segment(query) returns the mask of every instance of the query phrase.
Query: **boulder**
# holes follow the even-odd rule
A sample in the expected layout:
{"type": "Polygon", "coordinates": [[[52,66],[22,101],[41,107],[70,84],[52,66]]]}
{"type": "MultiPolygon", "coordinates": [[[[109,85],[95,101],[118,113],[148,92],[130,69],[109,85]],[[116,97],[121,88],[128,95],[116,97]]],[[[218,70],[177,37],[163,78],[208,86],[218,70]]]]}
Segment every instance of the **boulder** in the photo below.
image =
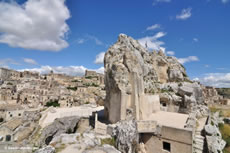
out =
{"type": "Polygon", "coordinates": [[[193,93],[193,88],[186,86],[181,86],[180,88],[179,86],[178,93],[181,97],[182,96],[187,95],[187,96],[191,96],[193,93]]]}
{"type": "Polygon", "coordinates": [[[135,120],[125,120],[127,121],[122,121],[118,123],[115,129],[114,135],[116,138],[116,147],[122,152],[131,153],[135,153],[136,147],[138,146],[139,142],[139,135],[137,129],[137,124],[135,120]]]}
{"type": "Polygon", "coordinates": [[[209,135],[216,135],[218,133],[218,129],[214,126],[210,124],[206,125],[205,126],[205,132],[209,135]]]}
{"type": "Polygon", "coordinates": [[[47,145],[51,142],[53,138],[62,134],[67,133],[74,133],[77,128],[77,125],[80,120],[80,117],[74,116],[72,117],[67,117],[54,119],[56,120],[50,125],[46,127],[42,130],[42,133],[40,139],[40,145],[42,145],[42,146],[46,144],[47,145]]]}
{"type": "Polygon", "coordinates": [[[178,69],[169,69],[168,72],[169,77],[169,81],[173,82],[178,81],[184,81],[183,73],[178,69]]]}

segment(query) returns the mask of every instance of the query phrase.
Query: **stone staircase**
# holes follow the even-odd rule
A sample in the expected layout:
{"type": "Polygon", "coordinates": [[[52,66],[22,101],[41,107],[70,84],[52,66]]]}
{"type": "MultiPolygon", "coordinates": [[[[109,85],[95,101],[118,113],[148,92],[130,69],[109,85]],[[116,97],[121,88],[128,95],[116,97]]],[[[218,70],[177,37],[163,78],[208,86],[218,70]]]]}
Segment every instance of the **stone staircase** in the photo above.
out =
{"type": "Polygon", "coordinates": [[[201,131],[195,131],[194,141],[193,139],[194,143],[193,141],[193,153],[203,153],[204,144],[205,138],[201,135],[201,131]]]}

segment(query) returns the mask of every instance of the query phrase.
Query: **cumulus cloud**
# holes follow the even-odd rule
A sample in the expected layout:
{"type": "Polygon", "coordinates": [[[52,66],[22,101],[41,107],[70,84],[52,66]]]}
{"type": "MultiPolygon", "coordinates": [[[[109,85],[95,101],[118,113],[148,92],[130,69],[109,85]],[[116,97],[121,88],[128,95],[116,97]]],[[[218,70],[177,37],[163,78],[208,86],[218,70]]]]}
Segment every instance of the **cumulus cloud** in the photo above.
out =
{"type": "Polygon", "coordinates": [[[196,78],[195,77],[196,81],[202,82],[200,83],[204,84],[208,86],[221,87],[228,87],[229,89],[230,85],[230,73],[208,73],[210,74],[205,74],[205,76],[201,78],[196,78]]]}
{"type": "Polygon", "coordinates": [[[64,48],[68,47],[68,44],[65,39],[69,30],[69,26],[67,25],[66,20],[70,18],[70,13],[68,9],[65,4],[65,0],[27,0],[24,4],[20,5],[16,3],[16,1],[5,2],[5,1],[0,2],[0,43],[5,43],[12,47],[18,47],[28,49],[40,50],[47,51],[59,51],[64,48]]]}
{"type": "Polygon", "coordinates": [[[147,45],[148,49],[156,50],[160,50],[161,49],[161,45],[164,45],[164,42],[163,41],[159,41],[158,39],[165,36],[167,34],[163,32],[158,32],[158,33],[152,36],[147,36],[143,38],[138,39],[139,43],[143,46],[146,47],[147,45]]]}
{"type": "Polygon", "coordinates": [[[185,20],[191,17],[192,15],[191,10],[192,12],[192,8],[186,8],[188,9],[183,9],[180,14],[176,16],[176,19],[181,20],[185,20]]]}
{"type": "Polygon", "coordinates": [[[65,74],[73,76],[82,76],[84,75],[86,70],[91,70],[95,71],[99,73],[104,73],[104,67],[101,67],[97,69],[89,69],[83,66],[58,66],[54,67],[50,66],[42,66],[38,68],[26,69],[22,69],[18,71],[26,71],[39,72],[41,74],[47,74],[51,72],[49,71],[53,71],[54,73],[58,73],[65,74]]]}
{"type": "Polygon", "coordinates": [[[104,58],[105,52],[103,52],[99,53],[96,57],[96,58],[94,62],[96,64],[103,64],[104,62],[104,58]]]}
{"type": "Polygon", "coordinates": [[[147,27],[146,30],[149,31],[157,29],[158,29],[162,26],[159,24],[154,24],[154,25],[147,27]]]}
{"type": "Polygon", "coordinates": [[[158,4],[159,3],[168,3],[172,1],[170,0],[153,0],[155,1],[151,4],[154,6],[158,4]]]}
{"type": "Polygon", "coordinates": [[[189,63],[187,62],[199,61],[199,58],[196,56],[188,56],[190,57],[182,58],[178,58],[178,61],[182,64],[189,63]]]}
{"type": "Polygon", "coordinates": [[[174,56],[175,54],[175,52],[171,51],[167,51],[166,53],[171,56],[174,56]]]}
{"type": "Polygon", "coordinates": [[[24,58],[23,61],[28,64],[37,65],[38,63],[33,59],[28,58],[24,58]]]}

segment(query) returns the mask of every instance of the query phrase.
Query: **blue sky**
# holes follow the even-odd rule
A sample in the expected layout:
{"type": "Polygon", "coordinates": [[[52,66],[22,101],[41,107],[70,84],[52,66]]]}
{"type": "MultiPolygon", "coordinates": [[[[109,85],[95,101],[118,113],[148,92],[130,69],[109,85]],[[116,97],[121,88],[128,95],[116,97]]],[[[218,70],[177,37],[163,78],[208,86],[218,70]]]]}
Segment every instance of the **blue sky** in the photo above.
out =
{"type": "Polygon", "coordinates": [[[143,1],[139,0],[80,0],[20,0],[5,0],[0,2],[0,66],[7,67],[19,70],[25,69],[34,70],[44,73],[52,69],[58,72],[64,72],[70,74],[82,74],[85,69],[94,69],[99,71],[103,71],[101,60],[105,51],[116,41],[119,34],[124,33],[142,42],[148,42],[149,50],[158,49],[164,49],[166,54],[175,56],[184,64],[191,79],[197,79],[206,84],[217,86],[230,86],[230,64],[229,60],[230,56],[230,0],[186,0],[182,1],[176,0],[147,0],[143,1]]]}

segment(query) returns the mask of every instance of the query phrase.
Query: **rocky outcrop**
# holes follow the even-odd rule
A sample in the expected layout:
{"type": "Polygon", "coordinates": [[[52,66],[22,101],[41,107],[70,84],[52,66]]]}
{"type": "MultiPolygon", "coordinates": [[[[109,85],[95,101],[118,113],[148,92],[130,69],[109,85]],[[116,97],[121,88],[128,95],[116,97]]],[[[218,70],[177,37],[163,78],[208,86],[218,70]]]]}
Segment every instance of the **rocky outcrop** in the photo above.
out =
{"type": "Polygon", "coordinates": [[[224,148],[226,144],[226,143],[222,138],[222,136],[219,130],[219,125],[224,123],[222,119],[219,117],[219,113],[217,112],[209,117],[209,122],[205,127],[205,131],[207,144],[209,152],[216,153],[222,153],[222,151],[224,148]]]}
{"type": "Polygon", "coordinates": [[[188,80],[187,75],[184,68],[178,61],[175,57],[169,57],[165,55],[162,51],[156,52],[150,52],[145,48],[140,45],[138,41],[134,40],[134,39],[123,34],[120,34],[117,42],[106,52],[104,60],[105,72],[105,79],[106,97],[105,110],[107,113],[109,120],[114,123],[122,119],[126,119],[127,115],[135,116],[137,119],[140,116],[136,106],[140,104],[137,103],[140,102],[143,94],[153,94],[160,91],[160,85],[163,83],[188,80]],[[126,108],[125,110],[121,110],[118,114],[109,108],[114,108],[115,110],[120,109],[120,107],[126,108]],[[131,101],[133,102],[126,102],[131,101]]]}
{"type": "Polygon", "coordinates": [[[80,121],[80,117],[75,116],[73,117],[69,117],[59,118],[55,120],[52,124],[44,128],[42,131],[40,139],[40,145],[47,145],[51,142],[53,138],[61,134],[66,133],[72,133],[76,131],[78,122],[80,121]]]}
{"type": "Polygon", "coordinates": [[[128,120],[119,122],[113,127],[112,136],[116,138],[116,148],[122,152],[125,153],[135,153],[136,150],[139,143],[139,135],[137,129],[137,124],[135,120],[133,119],[128,120]]]}
{"type": "Polygon", "coordinates": [[[131,80],[129,78],[129,73],[136,73],[143,78],[145,86],[145,92],[151,92],[154,85],[158,82],[162,83],[179,81],[183,81],[187,79],[187,75],[184,68],[178,61],[175,57],[167,57],[161,50],[159,53],[153,52],[149,52],[143,47],[135,40],[123,34],[120,34],[117,42],[109,49],[105,55],[104,63],[105,65],[105,81],[107,82],[106,87],[112,89],[111,87],[114,85],[119,89],[130,93],[131,80]],[[110,85],[107,83],[112,83],[110,85]]]}

